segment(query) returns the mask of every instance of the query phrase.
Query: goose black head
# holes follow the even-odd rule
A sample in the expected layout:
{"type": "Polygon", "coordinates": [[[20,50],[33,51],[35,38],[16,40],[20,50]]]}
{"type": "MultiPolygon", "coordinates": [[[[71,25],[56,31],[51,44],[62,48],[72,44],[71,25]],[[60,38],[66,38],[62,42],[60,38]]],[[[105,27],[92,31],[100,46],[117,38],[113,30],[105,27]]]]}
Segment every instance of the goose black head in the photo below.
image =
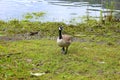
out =
{"type": "Polygon", "coordinates": [[[59,29],[60,31],[63,30],[63,27],[60,26],[59,29]]]}

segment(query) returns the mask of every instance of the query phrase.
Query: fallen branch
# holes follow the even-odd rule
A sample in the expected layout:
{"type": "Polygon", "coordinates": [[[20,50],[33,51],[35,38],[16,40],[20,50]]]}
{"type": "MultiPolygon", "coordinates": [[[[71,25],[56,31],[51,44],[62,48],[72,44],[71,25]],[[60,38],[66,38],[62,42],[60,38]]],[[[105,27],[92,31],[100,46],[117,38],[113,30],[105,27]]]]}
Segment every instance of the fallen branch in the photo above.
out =
{"type": "Polygon", "coordinates": [[[0,59],[2,57],[9,57],[13,55],[17,55],[22,53],[20,52],[16,53],[12,53],[0,55],[0,59]]]}

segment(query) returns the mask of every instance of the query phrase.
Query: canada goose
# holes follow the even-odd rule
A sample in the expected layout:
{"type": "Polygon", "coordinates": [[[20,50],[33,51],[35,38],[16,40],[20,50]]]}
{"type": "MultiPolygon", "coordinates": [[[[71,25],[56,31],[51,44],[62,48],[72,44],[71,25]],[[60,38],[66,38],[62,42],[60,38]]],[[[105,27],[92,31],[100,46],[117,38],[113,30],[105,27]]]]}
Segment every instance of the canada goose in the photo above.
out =
{"type": "Polygon", "coordinates": [[[62,47],[62,53],[67,54],[68,48],[71,43],[71,38],[73,38],[69,35],[64,34],[66,35],[62,35],[62,32],[63,28],[61,27],[59,27],[59,37],[57,38],[57,42],[58,46],[62,47]]]}

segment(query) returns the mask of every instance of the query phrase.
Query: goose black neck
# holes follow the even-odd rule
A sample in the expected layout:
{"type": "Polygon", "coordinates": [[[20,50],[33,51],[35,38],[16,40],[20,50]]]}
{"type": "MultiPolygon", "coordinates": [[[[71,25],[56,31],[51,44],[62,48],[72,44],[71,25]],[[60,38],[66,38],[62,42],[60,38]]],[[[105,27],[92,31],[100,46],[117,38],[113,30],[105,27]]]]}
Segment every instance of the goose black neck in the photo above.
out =
{"type": "Polygon", "coordinates": [[[59,30],[59,39],[62,39],[62,30],[59,30]]]}

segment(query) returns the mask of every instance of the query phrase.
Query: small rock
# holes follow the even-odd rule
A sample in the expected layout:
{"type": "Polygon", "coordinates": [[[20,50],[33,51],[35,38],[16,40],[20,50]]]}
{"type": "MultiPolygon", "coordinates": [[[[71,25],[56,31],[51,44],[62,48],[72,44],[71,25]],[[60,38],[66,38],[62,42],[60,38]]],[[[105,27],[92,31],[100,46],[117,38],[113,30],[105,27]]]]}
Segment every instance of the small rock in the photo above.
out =
{"type": "Polygon", "coordinates": [[[31,73],[33,72],[29,73],[33,76],[41,76],[46,74],[44,73],[31,73]]]}

